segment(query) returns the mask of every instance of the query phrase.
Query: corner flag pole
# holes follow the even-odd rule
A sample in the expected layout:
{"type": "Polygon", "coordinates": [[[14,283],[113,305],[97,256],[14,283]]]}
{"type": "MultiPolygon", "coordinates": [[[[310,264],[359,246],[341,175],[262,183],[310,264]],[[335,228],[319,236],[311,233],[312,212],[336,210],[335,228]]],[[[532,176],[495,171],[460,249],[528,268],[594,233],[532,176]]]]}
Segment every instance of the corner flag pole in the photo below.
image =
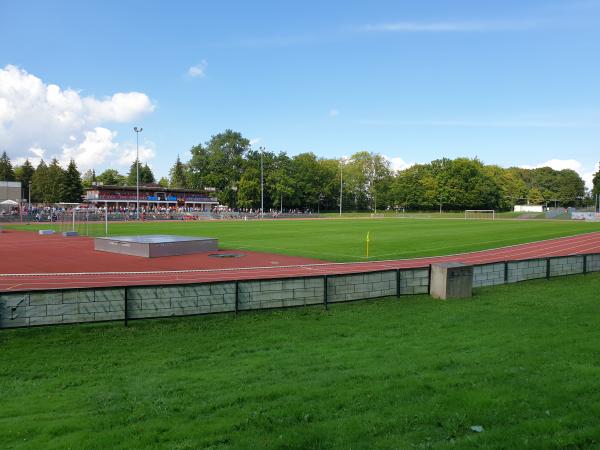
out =
{"type": "Polygon", "coordinates": [[[368,260],[369,256],[369,250],[370,236],[370,232],[367,232],[366,241],[366,257],[368,260]]]}

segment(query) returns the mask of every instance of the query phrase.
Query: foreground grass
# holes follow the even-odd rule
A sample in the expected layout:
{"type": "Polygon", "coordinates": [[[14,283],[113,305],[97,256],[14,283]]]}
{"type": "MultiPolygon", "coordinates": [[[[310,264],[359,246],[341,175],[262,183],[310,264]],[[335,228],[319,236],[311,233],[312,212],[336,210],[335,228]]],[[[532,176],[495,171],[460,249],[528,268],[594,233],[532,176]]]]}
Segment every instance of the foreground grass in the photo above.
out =
{"type": "Polygon", "coordinates": [[[443,302],[416,296],[334,305],[327,312],[318,307],[251,313],[133,322],[128,329],[118,323],[2,331],[0,335],[0,448],[77,448],[160,448],[179,449],[276,448],[280,449],[349,448],[597,448],[600,444],[600,390],[596,389],[600,371],[600,300],[600,274],[552,279],[476,290],[474,299],[443,302]],[[478,434],[469,427],[480,425],[485,430],[478,434]]]}
{"type": "MultiPolygon", "coordinates": [[[[365,260],[365,235],[370,232],[370,260],[396,259],[451,254],[492,248],[595,231],[600,231],[600,223],[572,221],[517,221],[414,219],[388,218],[377,219],[293,220],[238,221],[152,222],[111,223],[108,230],[111,235],[160,234],[173,234],[218,237],[221,248],[260,251],[346,262],[365,260]]],[[[12,226],[19,229],[35,230],[41,228],[51,228],[48,224],[12,226]]],[[[104,234],[103,224],[89,225],[89,231],[104,234]]]]}

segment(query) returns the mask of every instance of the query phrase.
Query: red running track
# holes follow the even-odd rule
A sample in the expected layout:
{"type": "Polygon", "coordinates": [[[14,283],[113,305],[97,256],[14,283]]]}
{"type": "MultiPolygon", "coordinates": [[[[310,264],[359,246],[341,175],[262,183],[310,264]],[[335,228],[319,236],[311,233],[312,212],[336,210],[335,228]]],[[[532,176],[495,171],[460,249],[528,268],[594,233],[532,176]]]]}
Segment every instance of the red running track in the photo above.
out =
{"type": "Polygon", "coordinates": [[[444,256],[397,260],[350,263],[332,263],[312,259],[243,251],[244,258],[213,259],[203,255],[187,255],[163,258],[144,258],[94,251],[92,239],[86,238],[64,238],[60,235],[50,236],[39,236],[29,232],[8,231],[0,234],[0,292],[95,287],[172,284],[327,275],[407,268],[425,267],[434,262],[454,261],[477,264],[534,258],[580,254],[600,253],[600,232],[591,233],[475,252],[444,256]]]}

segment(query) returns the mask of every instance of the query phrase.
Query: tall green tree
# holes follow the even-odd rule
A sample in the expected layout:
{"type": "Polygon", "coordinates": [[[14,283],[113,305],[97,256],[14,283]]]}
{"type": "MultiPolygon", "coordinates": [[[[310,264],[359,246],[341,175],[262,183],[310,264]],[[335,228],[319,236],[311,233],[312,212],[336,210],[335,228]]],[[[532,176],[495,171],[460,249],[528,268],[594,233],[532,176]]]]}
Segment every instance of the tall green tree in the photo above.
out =
{"type": "Polygon", "coordinates": [[[322,178],[322,183],[320,184],[319,201],[317,205],[317,210],[325,211],[330,210],[337,210],[339,206],[340,180],[340,161],[336,159],[319,159],[318,163],[320,167],[320,171],[322,178]]]}
{"type": "Polygon", "coordinates": [[[600,195],[600,167],[599,169],[594,175],[592,181],[592,194],[593,196],[598,195],[600,195]]]}
{"type": "Polygon", "coordinates": [[[31,194],[32,202],[37,203],[45,203],[49,201],[49,195],[48,197],[49,187],[49,174],[48,167],[42,158],[41,159],[32,176],[31,194]]]}
{"type": "Polygon", "coordinates": [[[15,175],[13,167],[11,162],[5,150],[0,157],[0,179],[3,181],[15,181],[15,175]]]}
{"type": "Polygon", "coordinates": [[[48,166],[47,189],[45,203],[56,203],[64,201],[63,198],[63,193],[65,182],[66,172],[60,165],[57,159],[53,158],[51,162],[48,166]]]}
{"type": "Polygon", "coordinates": [[[117,170],[113,169],[107,169],[96,177],[98,182],[100,182],[106,185],[113,185],[122,186],[127,184],[127,177],[120,174],[117,170]]]}
{"type": "Polygon", "coordinates": [[[291,175],[291,160],[284,152],[280,152],[278,155],[273,157],[267,173],[265,182],[268,195],[271,200],[271,208],[282,210],[284,204],[288,204],[294,192],[294,181],[291,175]]]}
{"type": "Polygon", "coordinates": [[[94,169],[89,169],[81,176],[83,187],[86,188],[90,188],[97,180],[96,174],[94,169]]]}
{"type": "Polygon", "coordinates": [[[557,177],[557,188],[556,197],[562,206],[575,206],[582,203],[585,193],[585,183],[578,173],[570,169],[565,169],[558,172],[557,177]]]}
{"type": "Polygon", "coordinates": [[[251,148],[249,140],[245,138],[238,132],[228,130],[213,136],[205,145],[199,144],[191,149],[192,158],[189,163],[190,187],[201,189],[212,187],[217,189],[217,196],[220,203],[232,207],[237,207],[237,196],[238,184],[242,176],[244,165],[244,156],[251,148]]]}
{"type": "Polygon", "coordinates": [[[291,159],[290,168],[291,187],[294,188],[290,199],[291,207],[302,209],[317,209],[324,184],[323,174],[317,156],[313,153],[309,152],[296,155],[291,159]]]}
{"type": "Polygon", "coordinates": [[[527,200],[529,204],[536,205],[540,205],[544,203],[544,197],[541,190],[535,187],[530,189],[527,196],[527,200]]]}
{"type": "Polygon", "coordinates": [[[80,174],[73,159],[71,159],[63,177],[62,202],[79,203],[82,201],[83,191],[83,186],[80,174]]]}
{"type": "MultiPolygon", "coordinates": [[[[146,184],[151,184],[156,182],[154,175],[150,167],[146,163],[142,165],[140,162],[139,167],[139,182],[141,185],[146,184]]],[[[131,166],[127,178],[127,184],[130,186],[135,186],[137,182],[137,165],[135,160],[131,166]]]]}
{"type": "Polygon", "coordinates": [[[27,199],[29,198],[29,185],[32,179],[32,177],[35,171],[34,167],[31,164],[27,158],[22,165],[15,168],[15,179],[21,182],[24,198],[27,199]]]}
{"type": "Polygon", "coordinates": [[[181,162],[179,155],[178,155],[175,163],[169,172],[170,178],[169,186],[176,188],[188,188],[187,177],[187,168],[185,164],[181,162]]]}

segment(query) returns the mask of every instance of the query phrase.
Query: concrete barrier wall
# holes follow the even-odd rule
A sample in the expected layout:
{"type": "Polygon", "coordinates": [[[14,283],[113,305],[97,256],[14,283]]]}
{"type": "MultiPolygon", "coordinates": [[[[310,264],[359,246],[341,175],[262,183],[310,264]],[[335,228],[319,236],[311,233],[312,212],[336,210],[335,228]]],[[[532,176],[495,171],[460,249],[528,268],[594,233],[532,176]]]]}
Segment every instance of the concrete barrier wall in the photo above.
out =
{"type": "Polygon", "coordinates": [[[91,322],[122,319],[124,308],[124,290],[117,288],[104,288],[102,289],[78,290],[35,291],[24,293],[10,293],[0,294],[0,328],[26,326],[58,324],[84,322],[91,322]]]}
{"type": "MultiPolygon", "coordinates": [[[[180,285],[102,288],[0,293],[0,328],[6,328],[116,320],[148,318],[193,315],[333,303],[397,295],[427,294],[429,287],[429,268],[417,268],[357,274],[339,275],[270,280],[252,280],[180,285]]],[[[473,287],[488,286],[539,278],[600,271],[600,254],[595,255],[559,257],[480,265],[474,266],[473,287]]]]}
{"type": "Polygon", "coordinates": [[[586,262],[586,270],[590,272],[596,272],[600,271],[600,254],[596,254],[592,255],[587,255],[586,262]]]}
{"type": "Polygon", "coordinates": [[[505,283],[505,263],[494,263],[496,264],[491,264],[476,266],[473,269],[473,287],[491,286],[505,283]]]}
{"type": "Polygon", "coordinates": [[[396,279],[397,271],[391,271],[360,274],[346,275],[339,275],[328,277],[328,302],[332,303],[396,295],[396,279]]]}
{"type": "Polygon", "coordinates": [[[400,295],[426,294],[429,290],[429,268],[419,269],[402,270],[399,272],[400,276],[400,295]]]}
{"type": "Polygon", "coordinates": [[[307,278],[275,280],[245,281],[238,282],[238,310],[245,310],[275,308],[282,307],[311,305],[324,303],[324,280],[321,276],[317,278],[307,278]]]}
{"type": "MultiPolygon", "coordinates": [[[[145,287],[127,287],[127,317],[131,319],[158,317],[192,315],[231,311],[235,310],[235,282],[219,283],[183,285],[151,286],[145,287]]],[[[123,293],[126,288],[120,288],[123,293]]],[[[123,314],[120,319],[125,319],[123,314]]]]}
{"type": "Polygon", "coordinates": [[[514,262],[508,262],[508,273],[507,282],[509,283],[522,281],[541,278],[545,278],[547,273],[547,264],[546,259],[533,259],[535,260],[530,260],[514,262]]]}
{"type": "Polygon", "coordinates": [[[550,277],[565,275],[575,274],[582,273],[584,268],[584,256],[576,255],[578,256],[571,256],[558,258],[554,258],[550,259],[550,277]]]}

